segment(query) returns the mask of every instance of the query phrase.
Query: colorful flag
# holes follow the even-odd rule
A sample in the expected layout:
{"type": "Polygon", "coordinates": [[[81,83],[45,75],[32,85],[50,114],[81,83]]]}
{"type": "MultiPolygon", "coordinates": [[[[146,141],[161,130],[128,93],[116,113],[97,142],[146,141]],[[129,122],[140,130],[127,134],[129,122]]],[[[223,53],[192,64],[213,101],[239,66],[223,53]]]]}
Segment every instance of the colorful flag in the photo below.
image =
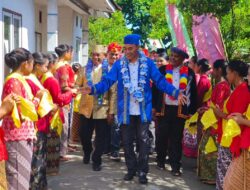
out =
{"type": "Polygon", "coordinates": [[[169,28],[171,33],[172,41],[174,46],[184,50],[188,53],[190,57],[194,55],[194,53],[192,45],[186,28],[182,14],[180,13],[174,4],[166,4],[166,15],[169,28]]]}

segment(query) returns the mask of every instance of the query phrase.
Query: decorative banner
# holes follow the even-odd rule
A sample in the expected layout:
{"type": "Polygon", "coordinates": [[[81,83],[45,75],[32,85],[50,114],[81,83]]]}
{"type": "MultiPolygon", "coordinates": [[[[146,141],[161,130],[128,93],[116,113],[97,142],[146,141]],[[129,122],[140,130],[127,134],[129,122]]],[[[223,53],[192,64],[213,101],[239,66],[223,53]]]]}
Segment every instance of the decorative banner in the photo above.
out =
{"type": "Polygon", "coordinates": [[[202,15],[200,16],[193,16],[193,24],[192,28],[193,34],[194,43],[196,50],[197,55],[199,60],[200,59],[204,58],[208,59],[210,64],[212,64],[218,59],[222,59],[226,60],[226,58],[224,46],[221,36],[218,20],[210,15],[202,15]]]}
{"type": "Polygon", "coordinates": [[[168,4],[166,1],[166,15],[169,29],[170,29],[173,45],[179,48],[184,50],[188,53],[190,57],[194,55],[194,53],[192,45],[186,28],[182,14],[180,13],[174,4],[168,4]]]}

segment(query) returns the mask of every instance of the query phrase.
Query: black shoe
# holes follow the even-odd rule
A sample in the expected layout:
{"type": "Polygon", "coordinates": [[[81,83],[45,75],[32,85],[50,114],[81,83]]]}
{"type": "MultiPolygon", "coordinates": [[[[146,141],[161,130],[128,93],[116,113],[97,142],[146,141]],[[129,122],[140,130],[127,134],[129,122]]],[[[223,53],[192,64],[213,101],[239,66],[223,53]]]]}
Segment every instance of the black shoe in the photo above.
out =
{"type": "Polygon", "coordinates": [[[110,158],[111,160],[119,162],[121,159],[118,152],[112,152],[110,158]]]}
{"type": "Polygon", "coordinates": [[[123,179],[126,181],[131,181],[134,177],[136,174],[134,173],[128,172],[124,177],[123,179]]]}
{"type": "Polygon", "coordinates": [[[157,167],[156,165],[157,169],[161,170],[165,170],[165,164],[161,162],[157,162],[157,167]]]}
{"type": "Polygon", "coordinates": [[[102,167],[100,166],[102,165],[94,164],[92,166],[93,171],[101,171],[102,167]]]}
{"type": "Polygon", "coordinates": [[[146,176],[146,173],[143,172],[139,174],[139,183],[142,184],[147,184],[148,182],[148,180],[146,176]]]}
{"type": "Polygon", "coordinates": [[[179,171],[181,170],[175,169],[174,168],[171,172],[172,175],[178,177],[182,175],[183,174],[179,171]]]}
{"type": "Polygon", "coordinates": [[[83,160],[84,165],[85,164],[89,164],[90,160],[90,155],[89,154],[85,154],[83,160]]]}

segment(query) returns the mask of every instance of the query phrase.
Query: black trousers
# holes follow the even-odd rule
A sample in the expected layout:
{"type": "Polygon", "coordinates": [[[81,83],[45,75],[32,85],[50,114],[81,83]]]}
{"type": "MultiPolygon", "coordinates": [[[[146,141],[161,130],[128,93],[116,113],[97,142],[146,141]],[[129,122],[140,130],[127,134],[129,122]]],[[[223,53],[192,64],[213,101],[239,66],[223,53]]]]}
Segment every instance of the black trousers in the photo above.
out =
{"type": "Polygon", "coordinates": [[[185,120],[181,118],[177,117],[178,110],[178,106],[166,106],[165,113],[164,117],[159,117],[158,129],[157,130],[156,141],[157,161],[163,163],[165,162],[165,160],[168,150],[168,154],[171,167],[174,170],[179,170],[181,166],[182,148],[182,144],[183,132],[185,120]]]}
{"type": "Polygon", "coordinates": [[[101,157],[104,151],[105,139],[105,135],[107,124],[107,119],[100,119],[86,118],[85,116],[81,115],[80,116],[80,137],[84,154],[85,155],[90,155],[93,149],[91,140],[92,140],[93,131],[95,130],[94,150],[92,154],[92,159],[93,163],[97,165],[101,165],[102,161],[101,157]]]}
{"type": "Polygon", "coordinates": [[[128,125],[121,125],[121,129],[123,145],[124,149],[126,165],[129,172],[133,173],[137,171],[139,172],[148,173],[149,168],[148,166],[148,162],[150,145],[150,141],[148,133],[149,127],[149,123],[141,123],[141,119],[140,116],[130,116],[130,124],[128,125]],[[139,143],[138,149],[139,147],[139,155],[137,160],[137,158],[134,149],[134,142],[135,138],[138,145],[139,143]]]}

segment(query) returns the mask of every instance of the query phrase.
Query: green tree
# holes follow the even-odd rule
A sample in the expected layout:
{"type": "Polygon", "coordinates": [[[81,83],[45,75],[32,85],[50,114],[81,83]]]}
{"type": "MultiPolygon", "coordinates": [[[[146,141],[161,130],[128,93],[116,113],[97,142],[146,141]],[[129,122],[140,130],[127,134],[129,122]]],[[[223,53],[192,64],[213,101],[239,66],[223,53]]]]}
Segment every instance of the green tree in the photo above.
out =
{"type": "Polygon", "coordinates": [[[153,0],[116,0],[116,1],[120,7],[121,6],[124,17],[126,21],[127,26],[131,29],[133,33],[136,33],[141,35],[143,40],[145,41],[151,31],[152,25],[151,16],[149,10],[150,10],[150,6],[153,0]]]}
{"type": "Polygon", "coordinates": [[[163,0],[153,0],[151,4],[150,5],[150,11],[152,26],[151,33],[150,31],[149,37],[155,39],[162,39],[170,35],[170,34],[167,23],[165,11],[165,1],[163,0]]]}
{"type": "Polygon", "coordinates": [[[112,42],[117,42],[121,44],[123,44],[123,40],[124,36],[132,32],[126,27],[125,21],[123,15],[120,11],[113,13],[111,17],[109,18],[95,18],[91,17],[89,23],[89,40],[90,52],[92,48],[92,47],[97,44],[107,45],[112,42]]]}

